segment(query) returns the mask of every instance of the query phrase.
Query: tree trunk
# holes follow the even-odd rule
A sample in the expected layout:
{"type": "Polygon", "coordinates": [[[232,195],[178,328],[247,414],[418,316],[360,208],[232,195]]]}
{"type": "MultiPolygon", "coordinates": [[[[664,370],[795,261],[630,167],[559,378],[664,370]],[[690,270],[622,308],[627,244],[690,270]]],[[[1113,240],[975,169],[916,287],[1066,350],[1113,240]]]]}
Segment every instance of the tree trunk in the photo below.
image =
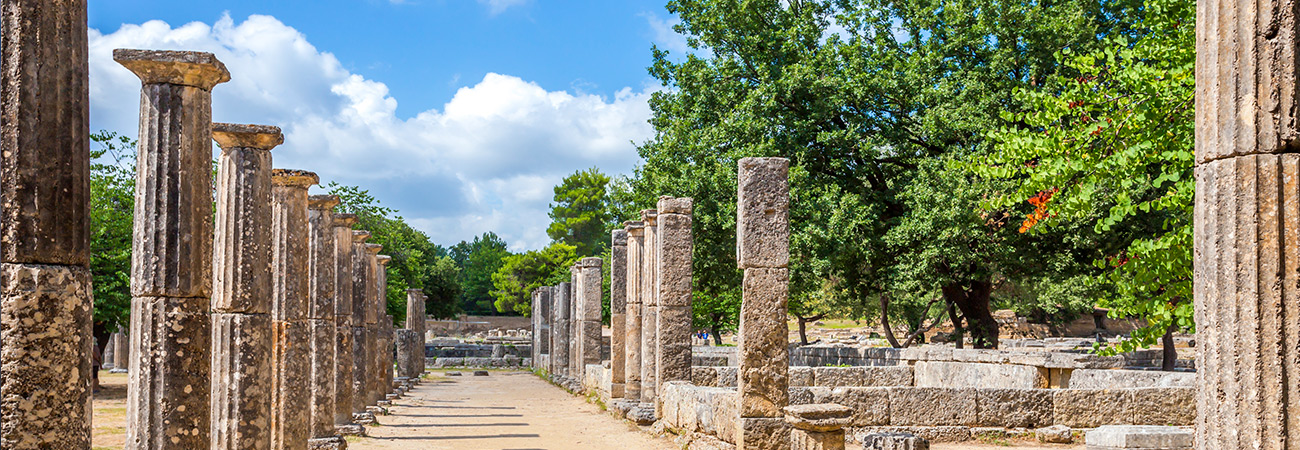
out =
{"type": "Polygon", "coordinates": [[[806,327],[807,323],[818,321],[824,318],[826,314],[820,314],[810,317],[804,317],[801,315],[795,315],[798,321],[799,333],[801,345],[810,345],[807,338],[806,327]]]}
{"type": "MultiPolygon", "coordinates": [[[[953,335],[954,335],[955,348],[960,349],[964,348],[964,329],[961,316],[957,312],[955,304],[952,299],[947,299],[947,310],[954,329],[953,335]]],[[[947,297],[946,291],[944,296],[947,297]]]]}
{"type": "Polygon", "coordinates": [[[967,289],[955,285],[942,288],[945,296],[952,299],[966,320],[972,339],[972,347],[978,349],[996,349],[998,345],[998,325],[992,316],[990,302],[992,283],[981,280],[970,282],[967,289]]]}
{"type": "Polygon", "coordinates": [[[887,294],[881,294],[880,297],[881,321],[882,326],[885,333],[885,337],[893,348],[902,348],[893,331],[890,324],[888,310],[891,303],[887,294]]]}
{"type": "Polygon", "coordinates": [[[101,322],[95,322],[92,326],[92,333],[94,340],[94,347],[92,350],[92,392],[98,391],[100,386],[99,372],[103,362],[102,357],[111,335],[106,325],[101,322]]]}
{"type": "Polygon", "coordinates": [[[1173,333],[1177,327],[1175,323],[1171,323],[1162,338],[1163,349],[1162,368],[1163,371],[1172,371],[1176,370],[1177,354],[1173,333]]]}

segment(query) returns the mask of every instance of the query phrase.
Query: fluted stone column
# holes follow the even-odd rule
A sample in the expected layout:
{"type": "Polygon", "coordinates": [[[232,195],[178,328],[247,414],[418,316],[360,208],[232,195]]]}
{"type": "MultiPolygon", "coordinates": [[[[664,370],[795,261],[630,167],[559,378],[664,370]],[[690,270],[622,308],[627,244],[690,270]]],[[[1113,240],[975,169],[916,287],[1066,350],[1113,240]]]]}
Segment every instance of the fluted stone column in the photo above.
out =
{"type": "Polygon", "coordinates": [[[387,255],[379,255],[375,258],[376,270],[376,281],[374,306],[379,317],[377,330],[378,334],[377,345],[377,377],[373,389],[376,393],[376,401],[385,400],[387,395],[392,392],[393,368],[394,327],[393,318],[387,311],[387,266],[391,261],[391,257],[387,255]]]}
{"type": "Polygon", "coordinates": [[[530,353],[534,366],[540,363],[542,351],[540,347],[540,340],[541,318],[539,314],[541,308],[539,301],[540,296],[536,288],[530,294],[530,322],[531,328],[534,332],[530,342],[532,347],[530,353]]]}
{"type": "Polygon", "coordinates": [[[366,406],[371,398],[365,384],[371,364],[367,349],[370,342],[367,335],[367,311],[370,301],[370,291],[369,280],[371,275],[369,259],[367,254],[365,241],[371,234],[367,231],[354,230],[352,234],[352,277],[349,285],[352,290],[352,359],[353,363],[351,388],[352,392],[352,403],[350,407],[356,421],[367,424],[373,422],[373,415],[367,413],[366,406]]]}
{"type": "Polygon", "coordinates": [[[341,435],[364,435],[365,431],[363,427],[355,423],[353,418],[355,393],[353,383],[356,368],[354,342],[354,324],[363,321],[365,317],[354,317],[353,275],[354,259],[353,255],[354,243],[352,226],[356,220],[355,214],[339,213],[334,215],[334,226],[335,302],[336,336],[335,359],[338,364],[335,376],[335,428],[341,435]]]}
{"type": "Polygon", "coordinates": [[[114,356],[114,373],[125,373],[129,371],[130,363],[130,347],[128,334],[129,330],[115,333],[114,338],[116,350],[114,356]]]}
{"type": "Polygon", "coordinates": [[[577,310],[580,321],[576,330],[580,332],[578,341],[581,358],[579,365],[578,381],[582,381],[588,365],[601,365],[602,335],[602,277],[603,259],[594,257],[588,257],[581,260],[577,271],[579,281],[577,291],[578,306],[577,310]]]}
{"type": "Polygon", "coordinates": [[[310,282],[308,319],[311,336],[311,378],[309,382],[310,394],[309,449],[346,449],[346,443],[335,430],[336,377],[338,362],[335,353],[338,335],[335,312],[336,281],[334,209],[341,202],[337,196],[320,195],[309,197],[308,216],[310,235],[308,259],[308,270],[310,282]]]}
{"type": "MultiPolygon", "coordinates": [[[[692,352],[691,343],[692,327],[693,249],[692,225],[693,200],[688,198],[661,197],[658,202],[656,248],[657,316],[656,381],[661,388],[664,383],[675,381],[691,381],[691,368],[692,352]]],[[[658,406],[655,411],[663,411],[658,406]]]]}
{"type": "Polygon", "coordinates": [[[570,300],[569,283],[562,283],[551,288],[552,305],[556,320],[552,342],[553,375],[564,377],[570,376],[569,371],[570,347],[570,300]]]}
{"type": "Polygon", "coordinates": [[[278,127],[216,123],[212,128],[213,138],[221,148],[216,191],[216,225],[214,245],[212,314],[213,332],[212,365],[212,449],[269,449],[271,444],[272,354],[273,335],[271,309],[273,301],[272,264],[272,159],[270,150],[283,142],[283,136],[278,127]]]}
{"type": "MultiPolygon", "coordinates": [[[[116,341],[117,331],[109,334],[104,347],[101,357],[100,370],[109,370],[114,368],[114,362],[116,354],[116,341]]],[[[95,345],[98,345],[97,338],[95,345]]]]}
{"type": "Polygon", "coordinates": [[[639,402],[641,398],[641,375],[642,343],[641,334],[643,305],[641,299],[642,248],[644,239],[644,226],[642,222],[628,222],[624,224],[627,237],[626,282],[625,333],[624,343],[625,347],[624,369],[625,373],[625,397],[631,401],[639,402]]]}
{"type": "Polygon", "coordinates": [[[625,230],[618,229],[611,232],[610,290],[611,332],[610,365],[611,373],[611,398],[622,398],[625,394],[625,350],[626,324],[627,234],[625,230]]]}
{"type": "Polygon", "coordinates": [[[744,158],[739,161],[738,186],[737,253],[739,267],[744,270],[743,289],[739,331],[739,422],[737,426],[737,450],[759,449],[772,450],[789,448],[789,429],[784,420],[783,408],[788,405],[788,376],[787,317],[789,242],[788,207],[789,202],[788,179],[789,160],[782,158],[744,158]]]}
{"type": "Polygon", "coordinates": [[[409,348],[410,354],[410,364],[407,377],[417,379],[423,374],[425,361],[425,335],[427,331],[427,312],[426,308],[427,296],[419,289],[408,289],[408,308],[406,328],[412,331],[415,336],[413,345],[409,348]]]}
{"type": "Polygon", "coordinates": [[[195,52],[148,51],[115,49],[113,58],[139,76],[143,82],[135,199],[131,285],[132,295],[130,361],[131,372],[128,390],[126,448],[130,450],[178,449],[185,450],[210,448],[211,322],[213,219],[211,157],[211,88],[230,79],[224,65],[211,54],[195,52]]]}
{"type": "Polygon", "coordinates": [[[306,449],[310,437],[311,401],[311,333],[309,320],[310,298],[310,233],[308,225],[308,189],[320,181],[314,173],[294,170],[274,169],[272,173],[272,240],[273,244],[272,263],[273,296],[272,309],[273,342],[272,361],[271,441],[273,449],[306,449]]]}
{"type": "Polygon", "coordinates": [[[380,323],[378,286],[380,282],[380,272],[378,266],[378,253],[382,250],[382,246],[377,244],[365,244],[366,253],[367,276],[365,314],[366,312],[365,331],[366,341],[365,348],[367,363],[362,387],[366,393],[366,407],[375,406],[377,401],[383,398],[383,393],[379,387],[383,379],[383,374],[380,366],[382,358],[382,338],[384,333],[380,323]]]}
{"type": "Polygon", "coordinates": [[[641,297],[641,314],[642,318],[641,335],[641,399],[643,409],[653,409],[656,402],[657,394],[658,359],[656,355],[658,345],[657,328],[658,318],[656,245],[657,241],[657,210],[643,210],[642,214],[643,230],[643,240],[641,258],[642,267],[640,280],[642,292],[641,297]]]}
{"type": "Polygon", "coordinates": [[[6,0],[0,3],[3,67],[0,83],[0,210],[0,349],[0,449],[86,449],[91,445],[92,300],[89,261],[90,192],[87,7],[85,1],[6,0]]]}

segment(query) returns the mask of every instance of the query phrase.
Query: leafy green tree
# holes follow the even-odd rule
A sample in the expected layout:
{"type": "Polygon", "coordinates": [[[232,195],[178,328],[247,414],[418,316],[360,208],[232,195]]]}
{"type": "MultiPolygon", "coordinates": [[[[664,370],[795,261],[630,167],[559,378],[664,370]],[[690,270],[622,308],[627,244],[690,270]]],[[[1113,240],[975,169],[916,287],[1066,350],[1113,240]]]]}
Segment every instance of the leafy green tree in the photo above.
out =
{"type": "Polygon", "coordinates": [[[487,232],[470,242],[462,241],[451,248],[450,255],[460,269],[459,276],[459,283],[462,288],[458,302],[465,313],[479,315],[496,315],[495,299],[491,293],[494,286],[492,276],[503,266],[505,258],[511,255],[504,240],[492,232],[487,232]]]}
{"type": "MultiPolygon", "coordinates": [[[[1118,292],[1101,300],[1114,317],[1133,315],[1148,319],[1148,326],[1135,332],[1113,350],[1125,351],[1150,346],[1164,337],[1167,357],[1172,353],[1172,332],[1194,330],[1192,300],[1192,216],[1194,200],[1193,152],[1194,132],[1195,1],[1189,0],[1146,0],[1124,16],[1131,27],[1126,32],[1109,37],[1102,48],[1090,51],[1061,51],[1056,57],[1074,73],[1046,78],[1040,86],[1025,88],[1017,95],[1029,108],[1006,118],[1021,126],[1006,126],[991,134],[999,149],[973,168],[989,179],[1015,180],[1019,185],[990,201],[992,207],[1000,207],[1030,199],[1036,208],[1023,222],[1022,231],[1040,233],[1079,223],[1088,224],[1121,247],[1096,262],[1118,292]]],[[[1166,357],[1166,368],[1172,369],[1173,358],[1166,357]]]]}
{"type": "Polygon", "coordinates": [[[595,168],[578,171],[566,177],[560,185],[554,188],[554,200],[549,215],[553,221],[546,231],[554,241],[564,243],[575,247],[578,255],[595,256],[610,247],[609,232],[616,224],[612,219],[610,211],[611,203],[608,193],[610,178],[595,168]]]}
{"type": "Polygon", "coordinates": [[[90,240],[93,305],[93,331],[98,351],[102,353],[112,332],[128,332],[131,303],[130,280],[133,228],[135,177],[135,141],[112,132],[100,131],[90,136],[94,146],[90,151],[91,165],[90,240]]]}
{"type": "Polygon", "coordinates": [[[446,249],[432,242],[426,234],[413,228],[393,209],[382,206],[368,191],[355,186],[341,185],[331,182],[326,187],[330,194],[339,196],[341,203],[335,210],[358,215],[355,228],[370,231],[371,237],[368,242],[383,245],[382,253],[392,258],[387,267],[388,283],[386,295],[386,310],[399,324],[406,318],[407,289],[422,289],[429,298],[426,311],[437,317],[445,318],[454,316],[458,311],[456,299],[460,289],[456,274],[456,267],[449,257],[446,249]]]}
{"type": "Polygon", "coordinates": [[[503,313],[515,313],[527,316],[531,316],[531,295],[534,290],[543,286],[552,286],[571,279],[570,268],[579,259],[573,246],[557,242],[541,250],[530,251],[505,257],[502,266],[492,276],[494,289],[490,293],[495,299],[496,311],[503,313]]]}

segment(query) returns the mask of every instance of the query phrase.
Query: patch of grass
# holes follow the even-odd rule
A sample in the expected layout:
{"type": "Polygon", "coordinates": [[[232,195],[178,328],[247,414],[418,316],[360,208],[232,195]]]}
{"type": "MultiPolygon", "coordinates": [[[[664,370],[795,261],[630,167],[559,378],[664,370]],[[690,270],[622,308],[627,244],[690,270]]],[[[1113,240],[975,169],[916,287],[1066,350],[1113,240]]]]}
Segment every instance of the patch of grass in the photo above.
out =
{"type": "Polygon", "coordinates": [[[586,395],[587,402],[597,405],[601,411],[607,411],[607,406],[601,399],[597,392],[591,392],[586,395]]]}

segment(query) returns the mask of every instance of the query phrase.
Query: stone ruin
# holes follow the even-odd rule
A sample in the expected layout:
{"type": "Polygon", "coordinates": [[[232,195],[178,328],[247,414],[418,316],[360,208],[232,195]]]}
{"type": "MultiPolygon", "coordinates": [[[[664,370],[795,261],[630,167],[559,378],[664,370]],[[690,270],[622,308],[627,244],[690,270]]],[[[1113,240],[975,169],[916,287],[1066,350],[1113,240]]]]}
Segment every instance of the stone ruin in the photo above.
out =
{"type": "MultiPolygon", "coordinates": [[[[690,328],[690,200],[666,198],[616,235],[612,270],[627,294],[615,296],[622,337],[611,341],[609,365],[592,347],[605,345],[590,333],[591,270],[599,276],[602,261],[583,260],[572,282],[539,290],[535,299],[541,312],[528,359],[536,368],[606,398],[616,414],[748,448],[843,448],[831,437],[839,426],[875,432],[873,441],[900,445],[888,432],[908,429],[938,439],[984,432],[985,427],[1142,425],[1195,425],[1194,446],[1200,450],[1285,447],[1296,444],[1300,358],[1296,357],[1297,250],[1300,156],[1294,149],[1299,130],[1296,0],[1258,8],[1232,0],[1198,2],[1194,299],[1199,330],[1195,387],[1084,388],[1074,385],[1091,361],[1069,363],[1011,352],[960,353],[901,360],[897,367],[791,368],[784,334],[788,250],[786,161],[775,157],[740,160],[737,241],[744,288],[734,385],[724,371],[697,371],[682,331],[690,328]],[[1032,387],[925,387],[930,369],[994,371],[985,381],[1003,378],[1002,370],[1039,374],[1032,387]]],[[[129,345],[115,344],[114,367],[129,366],[127,449],[270,448],[276,438],[287,448],[344,448],[340,434],[364,432],[358,423],[391,392],[391,319],[382,312],[382,258],[352,235],[352,216],[332,213],[331,199],[308,198],[306,232],[299,209],[306,172],[284,172],[277,185],[269,152],[283,137],[272,127],[212,124],[212,90],[231,76],[214,55],[198,52],[116,50],[113,57],[142,81],[138,179],[131,279],[132,306],[129,345]],[[310,360],[308,422],[299,411],[286,367],[300,367],[310,360]],[[287,276],[307,239],[309,306],[287,298],[302,291],[301,270],[287,276]],[[223,148],[214,212],[209,157],[214,136],[223,148]],[[284,348],[283,341],[310,334],[310,350],[284,348]],[[280,272],[270,283],[256,275],[280,272]]],[[[82,449],[90,447],[91,307],[89,262],[88,35],[84,0],[3,3],[1,94],[4,111],[0,139],[0,447],[8,449],[82,449]]],[[[1097,449],[1157,440],[1147,428],[1097,431],[1097,449]]],[[[1166,441],[1186,448],[1187,435],[1170,435],[1166,441]]]]}
{"type": "MultiPolygon", "coordinates": [[[[212,123],[212,89],[231,79],[226,67],[209,52],[115,50],[112,57],[140,78],[142,85],[137,184],[131,276],[131,320],[109,339],[103,367],[130,372],[127,403],[126,449],[346,449],[342,435],[364,433],[357,416],[417,382],[421,373],[408,366],[395,380],[392,350],[397,336],[424,332],[394,329],[384,307],[386,256],[377,255],[378,246],[359,247],[353,240],[350,215],[333,213],[338,198],[307,195],[317,176],[307,171],[272,169],[272,149],[284,141],[278,127],[212,123]],[[215,181],[209,164],[214,139],[221,149],[215,181]]],[[[4,107],[0,179],[0,409],[0,449],[90,449],[92,337],[89,250],[88,42],[85,1],[4,3],[2,98],[4,107]]]]}

